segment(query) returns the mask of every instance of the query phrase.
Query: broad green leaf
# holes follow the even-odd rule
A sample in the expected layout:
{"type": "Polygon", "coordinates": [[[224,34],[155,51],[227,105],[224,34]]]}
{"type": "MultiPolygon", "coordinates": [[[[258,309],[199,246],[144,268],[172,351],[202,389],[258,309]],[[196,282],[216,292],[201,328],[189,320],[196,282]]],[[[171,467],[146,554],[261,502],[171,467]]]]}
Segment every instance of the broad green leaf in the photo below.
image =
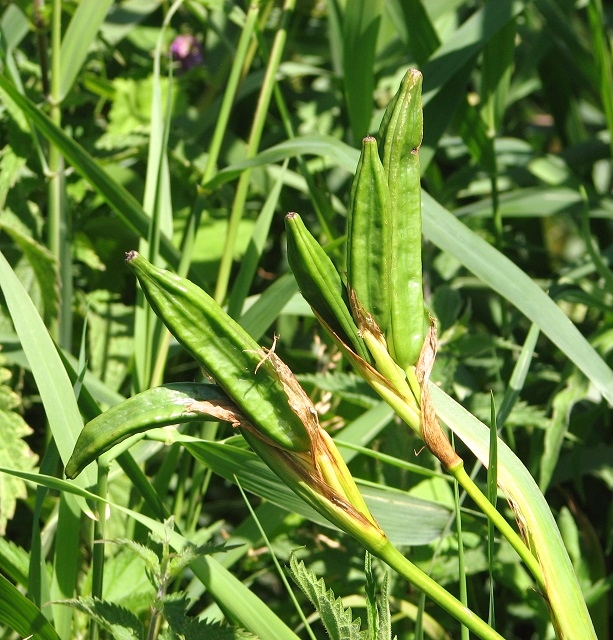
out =
{"type": "MultiPolygon", "coordinates": [[[[234,481],[234,475],[244,489],[266,499],[280,507],[299,514],[309,520],[328,527],[332,526],[325,519],[302,501],[253,453],[244,449],[219,443],[189,440],[183,444],[198,460],[229,481],[234,481]]],[[[394,545],[416,545],[428,543],[440,536],[448,521],[450,514],[449,510],[434,503],[414,498],[403,492],[380,486],[362,483],[356,479],[359,489],[365,500],[369,509],[394,545]],[[405,522],[411,522],[411,527],[407,527],[405,522]]]]}
{"type": "Polygon", "coordinates": [[[502,254],[463,224],[427,194],[423,192],[424,224],[424,234],[441,249],[450,253],[480,279],[515,306],[541,330],[592,382],[609,402],[613,402],[613,372],[577,328],[555,303],[529,276],[502,254]]]}
{"type": "Polygon", "coordinates": [[[23,638],[34,637],[38,640],[60,640],[60,637],[46,619],[42,612],[0,573],[0,620],[2,624],[13,630],[23,638]]]}
{"type": "Polygon", "coordinates": [[[358,146],[360,142],[369,132],[373,108],[373,93],[375,85],[374,77],[376,48],[384,3],[380,0],[354,0],[345,4],[343,26],[343,76],[347,107],[353,135],[354,146],[358,146]]]}

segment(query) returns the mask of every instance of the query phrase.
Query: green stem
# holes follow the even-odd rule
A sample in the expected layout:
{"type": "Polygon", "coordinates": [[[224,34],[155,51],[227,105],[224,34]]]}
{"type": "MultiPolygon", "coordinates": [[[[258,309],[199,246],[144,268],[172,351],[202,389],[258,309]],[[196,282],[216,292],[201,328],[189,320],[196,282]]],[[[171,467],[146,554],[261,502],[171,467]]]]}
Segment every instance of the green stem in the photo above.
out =
{"type": "Polygon", "coordinates": [[[375,555],[385,562],[400,575],[419,589],[426,593],[428,597],[439,605],[479,637],[485,640],[503,640],[503,637],[434,580],[418,568],[396,549],[389,541],[380,549],[368,549],[375,555]]]}
{"type": "MultiPolygon", "coordinates": [[[[455,516],[457,537],[458,541],[458,561],[459,583],[459,592],[460,600],[466,607],[468,602],[465,559],[462,530],[462,520],[460,510],[460,506],[459,485],[457,481],[454,484],[454,498],[456,515],[455,516]]],[[[461,636],[462,640],[468,640],[469,636],[467,627],[464,624],[461,629],[461,636]]]]}
{"type": "MultiPolygon", "coordinates": [[[[55,145],[51,145],[49,152],[49,207],[48,230],[48,246],[57,261],[60,279],[60,291],[59,314],[52,326],[52,334],[61,347],[70,349],[72,337],[72,259],[69,232],[69,223],[65,190],[64,159],[55,145]]],[[[51,33],[52,66],[51,70],[50,116],[54,124],[61,128],[60,86],[61,82],[60,57],[61,45],[61,20],[62,4],[61,0],[54,0],[52,16],[51,33]]]]}
{"type": "Polygon", "coordinates": [[[519,555],[535,579],[542,593],[546,593],[547,591],[541,568],[536,558],[531,552],[521,538],[503,517],[495,508],[470,477],[464,468],[463,461],[457,465],[447,469],[449,472],[458,482],[486,516],[490,519],[519,555]]]}
{"type": "MultiPolygon", "coordinates": [[[[252,158],[257,153],[270,103],[272,93],[275,82],[275,77],[279,67],[287,38],[287,24],[290,16],[294,9],[296,0],[285,0],[283,8],[283,19],[275,37],[258,102],[248,143],[246,158],[252,158]]],[[[247,196],[250,178],[250,170],[246,170],[241,174],[229,220],[225,244],[220,265],[214,298],[220,305],[226,297],[237,236],[247,196]]]]}
{"type": "MultiPolygon", "coordinates": [[[[106,525],[106,501],[108,493],[108,466],[99,463],[98,468],[97,489],[97,493],[102,499],[97,505],[97,519],[94,524],[94,529],[92,555],[92,597],[102,600],[103,584],[104,556],[104,544],[106,525]]],[[[99,636],[99,627],[92,619],[89,630],[89,636],[90,640],[97,640],[99,636]]]]}

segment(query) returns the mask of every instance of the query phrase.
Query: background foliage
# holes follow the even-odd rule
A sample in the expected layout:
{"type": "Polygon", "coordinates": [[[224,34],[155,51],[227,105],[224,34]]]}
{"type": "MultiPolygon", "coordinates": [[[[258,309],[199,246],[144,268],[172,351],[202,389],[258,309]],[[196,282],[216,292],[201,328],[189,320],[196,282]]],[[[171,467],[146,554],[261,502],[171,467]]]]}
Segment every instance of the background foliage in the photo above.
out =
{"type": "MultiPolygon", "coordinates": [[[[479,419],[489,423],[493,396],[502,437],[529,468],[553,509],[589,604],[599,638],[608,637],[613,516],[610,366],[613,348],[611,151],[613,124],[610,17],[598,1],[405,1],[244,3],[186,1],[179,6],[150,0],[115,2],[8,3],[0,14],[2,69],[0,88],[0,248],[62,351],[50,353],[33,322],[29,347],[17,338],[7,291],[0,318],[0,467],[61,476],[61,464],[84,421],[65,398],[53,398],[53,380],[64,368],[72,379],[84,420],[153,383],[199,379],[197,367],[149,316],[123,263],[124,252],[139,246],[208,289],[266,347],[278,334],[277,350],[316,401],[322,420],[346,447],[354,474],[380,491],[389,523],[412,559],[453,592],[459,580],[452,486],[413,437],[351,372],[299,296],[284,255],[283,214],[297,210],[342,266],[346,206],[361,137],[376,132],[383,111],[408,66],[423,71],[425,136],[421,154],[425,203],[424,281],[427,304],[438,320],[441,349],[433,377],[479,419]],[[603,360],[597,359],[517,275],[505,261],[478,264],[483,251],[475,236],[499,250],[556,303],[603,360]],[[476,235],[454,247],[452,227],[440,229],[437,202],[476,235]],[[40,122],[10,91],[13,86],[50,118],[40,122]],[[368,444],[371,454],[348,448],[368,444]],[[391,489],[405,492],[391,502],[391,489]]],[[[0,473],[0,572],[41,608],[61,637],[75,637],[86,629],[87,616],[48,602],[96,592],[95,554],[103,554],[104,598],[132,612],[134,629],[146,619],[155,592],[147,576],[156,561],[145,554],[150,521],[174,516],[177,530],[194,544],[243,541],[247,546],[214,556],[294,629],[301,624],[232,475],[237,461],[214,461],[214,449],[192,456],[165,431],[141,441],[111,467],[107,498],[114,504],[104,528],[82,514],[95,504],[0,473]],[[98,539],[128,538],[131,543],[91,545],[98,539]]],[[[288,502],[262,490],[260,468],[240,478],[242,486],[270,500],[248,495],[282,564],[294,549],[334,592],[356,607],[363,605],[364,554],[350,539],[283,508],[288,502]]],[[[467,504],[462,521],[470,606],[487,617],[491,568],[498,631],[507,638],[551,637],[545,604],[526,587],[527,576],[504,544],[488,564],[485,523],[467,504]]],[[[457,635],[456,623],[427,604],[423,631],[414,629],[419,596],[391,578],[393,628],[398,637],[457,635]]],[[[176,610],[221,620],[221,611],[193,567],[168,581],[168,591],[188,598],[176,610]]],[[[190,432],[213,440],[233,435],[222,426],[194,425],[190,432]]],[[[20,318],[36,313],[18,296],[20,318]]],[[[82,488],[96,484],[93,470],[82,488]]]]}

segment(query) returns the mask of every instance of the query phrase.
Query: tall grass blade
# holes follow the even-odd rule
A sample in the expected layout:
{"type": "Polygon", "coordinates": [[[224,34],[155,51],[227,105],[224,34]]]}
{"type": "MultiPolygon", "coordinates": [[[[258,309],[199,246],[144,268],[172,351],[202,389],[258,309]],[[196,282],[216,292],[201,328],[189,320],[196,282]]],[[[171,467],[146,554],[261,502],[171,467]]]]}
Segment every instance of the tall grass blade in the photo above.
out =
{"type": "Polygon", "coordinates": [[[345,4],[343,26],[343,74],[346,99],[354,146],[358,145],[369,132],[373,109],[375,55],[383,5],[382,0],[355,0],[345,4]]]}
{"type": "MultiPolygon", "coordinates": [[[[53,343],[33,303],[4,256],[0,252],[0,285],[23,349],[27,357],[42,400],[52,433],[64,464],[68,461],[83,425],[71,384],[53,343]]],[[[82,481],[85,486],[93,486],[96,480],[94,470],[89,470],[82,481]]]]}
{"type": "Polygon", "coordinates": [[[85,60],[92,43],[114,0],[83,0],[76,7],[62,41],[60,53],[61,60],[60,67],[59,100],[63,101],[69,93],[85,60]]]}

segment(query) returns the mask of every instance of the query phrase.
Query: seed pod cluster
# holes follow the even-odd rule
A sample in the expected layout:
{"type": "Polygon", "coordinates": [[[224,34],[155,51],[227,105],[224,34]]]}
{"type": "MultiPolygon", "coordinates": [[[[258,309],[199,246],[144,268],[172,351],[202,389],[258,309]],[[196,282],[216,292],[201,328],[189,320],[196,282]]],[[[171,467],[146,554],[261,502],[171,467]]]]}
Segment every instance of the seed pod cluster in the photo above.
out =
{"type": "Polygon", "coordinates": [[[135,251],[131,251],[126,256],[126,263],[135,273],[150,305],[175,337],[194,357],[203,368],[241,409],[250,423],[266,438],[281,447],[293,451],[308,451],[310,447],[310,438],[305,426],[289,406],[287,394],[270,360],[251,336],[237,323],[231,319],[215,301],[199,287],[190,281],[153,265],[135,251]]]}
{"type": "Polygon", "coordinates": [[[419,160],[418,153],[422,138],[423,124],[421,102],[422,75],[416,70],[408,70],[399,90],[386,111],[379,130],[379,146],[373,137],[365,138],[353,186],[348,223],[348,285],[352,289],[361,308],[371,315],[385,339],[389,353],[405,372],[417,362],[424,341],[427,325],[423,299],[421,252],[421,202],[419,160]]]}
{"type": "Polygon", "coordinates": [[[298,214],[290,213],[286,218],[289,263],[304,296],[323,323],[345,346],[349,346],[367,363],[380,362],[382,348],[409,378],[414,377],[414,370],[424,342],[428,325],[423,298],[421,252],[421,191],[418,153],[422,138],[423,126],[421,99],[422,76],[419,71],[411,69],[406,74],[399,90],[386,111],[379,130],[379,142],[370,136],[363,139],[362,150],[352,187],[347,230],[347,292],[333,263],[306,228],[298,214]],[[365,327],[370,327],[378,342],[366,340],[365,327]],[[377,353],[372,352],[371,344],[376,347],[377,353]]]}

